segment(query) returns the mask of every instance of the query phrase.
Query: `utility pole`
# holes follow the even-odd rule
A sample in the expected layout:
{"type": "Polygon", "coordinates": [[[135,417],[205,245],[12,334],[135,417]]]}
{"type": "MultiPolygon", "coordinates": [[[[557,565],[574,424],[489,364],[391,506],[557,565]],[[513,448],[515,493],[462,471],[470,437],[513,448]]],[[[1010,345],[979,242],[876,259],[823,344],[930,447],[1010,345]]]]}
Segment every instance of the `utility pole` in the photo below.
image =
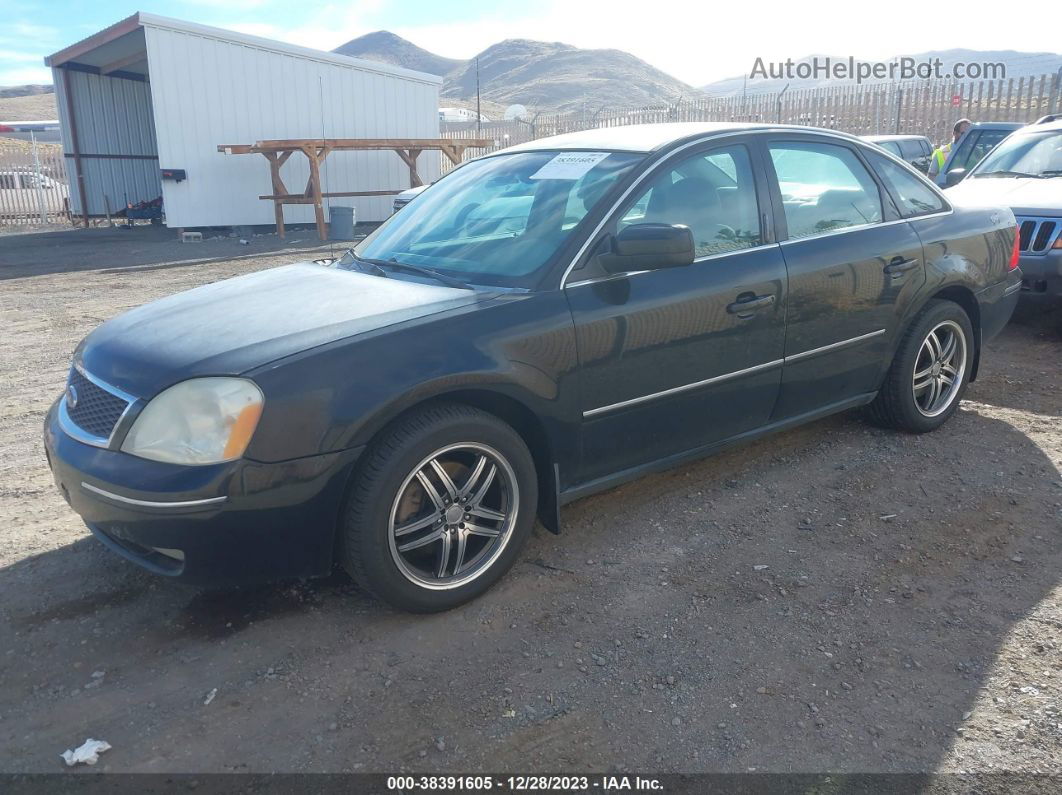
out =
{"type": "Polygon", "coordinates": [[[475,61],[476,79],[476,92],[477,136],[481,138],[481,123],[482,119],[481,110],[480,87],[479,56],[477,56],[475,61]]]}
{"type": "Polygon", "coordinates": [[[791,84],[787,83],[778,96],[777,103],[777,123],[781,124],[782,120],[782,109],[783,97],[791,84]]]}

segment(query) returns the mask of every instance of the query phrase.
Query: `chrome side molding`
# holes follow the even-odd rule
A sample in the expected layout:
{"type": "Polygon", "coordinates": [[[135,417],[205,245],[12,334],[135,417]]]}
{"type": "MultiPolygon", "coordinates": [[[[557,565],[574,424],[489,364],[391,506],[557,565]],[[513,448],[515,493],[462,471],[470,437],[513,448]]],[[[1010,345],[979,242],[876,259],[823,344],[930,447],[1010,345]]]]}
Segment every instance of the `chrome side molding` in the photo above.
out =
{"type": "Polygon", "coordinates": [[[585,420],[605,413],[721,382],[741,377],[812,357],[823,353],[858,344],[886,333],[886,329],[880,329],[875,331],[768,362],[695,382],[584,411],[582,415],[585,420]]]}

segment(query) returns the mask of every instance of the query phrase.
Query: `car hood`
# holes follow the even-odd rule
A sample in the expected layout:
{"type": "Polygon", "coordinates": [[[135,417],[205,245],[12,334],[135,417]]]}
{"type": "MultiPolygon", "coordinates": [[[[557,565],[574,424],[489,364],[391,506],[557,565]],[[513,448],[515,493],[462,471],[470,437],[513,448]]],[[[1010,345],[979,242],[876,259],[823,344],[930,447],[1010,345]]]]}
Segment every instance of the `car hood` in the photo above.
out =
{"type": "Polygon", "coordinates": [[[968,178],[946,191],[944,195],[955,204],[985,206],[1008,206],[1017,215],[1049,216],[1062,215],[1062,178],[1039,179],[996,177],[987,178],[968,178]]]}
{"type": "Polygon", "coordinates": [[[133,395],[146,398],[185,378],[209,375],[234,375],[313,347],[482,300],[484,295],[472,291],[392,279],[305,263],[266,270],[210,284],[149,303],[105,322],[83,341],[75,357],[89,373],[133,395]]]}

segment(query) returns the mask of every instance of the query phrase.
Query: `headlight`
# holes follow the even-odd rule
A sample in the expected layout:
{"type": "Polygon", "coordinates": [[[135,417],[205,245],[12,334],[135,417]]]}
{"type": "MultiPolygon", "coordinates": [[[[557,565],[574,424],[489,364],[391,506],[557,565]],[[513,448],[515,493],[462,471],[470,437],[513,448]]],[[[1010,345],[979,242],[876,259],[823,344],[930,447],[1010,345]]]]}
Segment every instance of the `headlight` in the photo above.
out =
{"type": "Polygon", "coordinates": [[[174,385],[153,398],[136,419],[121,447],[122,451],[147,459],[183,464],[211,464],[232,460],[242,456],[254,432],[263,407],[263,394],[254,382],[241,378],[210,377],[191,379],[174,385]]]}

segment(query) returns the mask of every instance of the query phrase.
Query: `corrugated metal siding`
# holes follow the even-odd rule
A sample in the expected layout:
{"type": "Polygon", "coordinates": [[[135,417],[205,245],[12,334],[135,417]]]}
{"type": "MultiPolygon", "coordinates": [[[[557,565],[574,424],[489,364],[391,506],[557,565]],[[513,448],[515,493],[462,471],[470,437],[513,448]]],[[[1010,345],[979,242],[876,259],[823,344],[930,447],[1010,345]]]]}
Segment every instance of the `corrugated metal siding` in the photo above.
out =
{"type": "Polygon", "coordinates": [[[72,141],[66,103],[66,91],[72,89],[89,215],[105,215],[107,201],[112,213],[126,204],[153,199],[161,194],[158,160],[135,160],[96,158],[90,155],[156,155],[156,139],[150,89],[148,83],[54,68],[63,145],[69,182],[71,211],[76,215],[82,214],[74,164],[72,141]]]}
{"type": "MultiPolygon", "coordinates": [[[[438,137],[438,88],[436,84],[290,55],[196,34],[149,26],[145,29],[160,160],[162,167],[187,169],[188,179],[182,183],[164,182],[167,225],[175,227],[273,223],[273,204],[256,197],[272,192],[267,161],[260,155],[224,155],[215,150],[219,144],[253,143],[257,140],[291,138],[438,137]]],[[[322,180],[324,191],[403,189],[409,185],[408,171],[394,152],[332,153],[323,166],[322,180]]],[[[381,221],[390,214],[391,197],[332,199],[331,203],[356,206],[358,220],[381,221]]],[[[306,158],[296,153],[281,170],[286,185],[293,194],[303,191],[308,175],[306,158]]],[[[422,178],[427,182],[440,175],[437,153],[425,152],[418,162],[422,178]]],[[[294,223],[313,221],[312,206],[285,206],[285,220],[294,223]]]]}

